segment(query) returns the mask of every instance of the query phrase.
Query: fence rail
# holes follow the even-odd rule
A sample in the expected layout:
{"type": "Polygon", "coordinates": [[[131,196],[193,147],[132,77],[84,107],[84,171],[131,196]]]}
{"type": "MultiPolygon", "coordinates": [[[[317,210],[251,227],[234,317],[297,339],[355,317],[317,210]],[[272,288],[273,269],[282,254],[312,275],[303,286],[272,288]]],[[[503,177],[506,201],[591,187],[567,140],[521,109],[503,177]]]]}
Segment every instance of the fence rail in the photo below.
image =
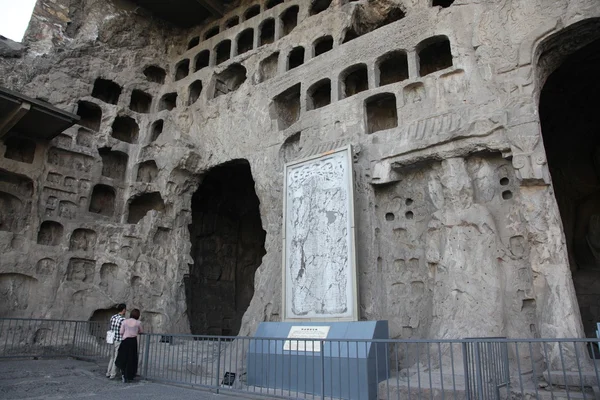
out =
{"type": "MultiPolygon", "coordinates": [[[[495,400],[512,399],[573,400],[600,400],[599,354],[597,339],[520,339],[480,338],[457,340],[372,340],[296,339],[160,334],[146,334],[139,337],[140,373],[147,380],[208,388],[215,391],[240,392],[269,397],[294,398],[432,400],[495,400]]],[[[108,323],[82,321],[0,318],[0,358],[23,357],[75,357],[108,359],[109,347],[104,340],[108,323]]]]}

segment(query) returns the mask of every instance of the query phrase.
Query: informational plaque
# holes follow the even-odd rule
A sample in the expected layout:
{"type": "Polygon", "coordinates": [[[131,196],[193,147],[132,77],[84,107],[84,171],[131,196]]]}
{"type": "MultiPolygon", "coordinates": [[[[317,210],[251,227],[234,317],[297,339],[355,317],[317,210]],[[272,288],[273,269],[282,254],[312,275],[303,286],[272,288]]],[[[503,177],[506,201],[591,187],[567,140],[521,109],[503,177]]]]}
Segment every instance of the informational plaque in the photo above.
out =
{"type": "Polygon", "coordinates": [[[351,146],[347,146],[321,155],[287,164],[285,168],[284,221],[284,242],[283,317],[285,321],[358,321],[356,265],[355,267],[353,182],[351,146]]]}
{"type": "Polygon", "coordinates": [[[297,339],[295,340],[285,340],[283,350],[292,351],[300,351],[317,352],[321,351],[321,342],[318,340],[305,340],[308,339],[326,339],[330,329],[330,326],[292,326],[287,337],[289,339],[297,339]]]}

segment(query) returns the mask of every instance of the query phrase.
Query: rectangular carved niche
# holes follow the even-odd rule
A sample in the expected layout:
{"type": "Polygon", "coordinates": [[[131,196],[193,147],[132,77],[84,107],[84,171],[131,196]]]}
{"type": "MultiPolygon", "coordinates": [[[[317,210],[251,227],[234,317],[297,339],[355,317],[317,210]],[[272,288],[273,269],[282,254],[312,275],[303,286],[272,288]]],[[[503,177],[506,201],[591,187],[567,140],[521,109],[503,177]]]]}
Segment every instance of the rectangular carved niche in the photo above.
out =
{"type": "Polygon", "coordinates": [[[270,108],[272,118],[276,118],[280,130],[286,129],[293,124],[299,119],[301,107],[300,96],[301,84],[298,83],[278,95],[274,98],[270,108]]]}
{"type": "Polygon", "coordinates": [[[259,67],[259,83],[261,83],[272,78],[276,76],[278,68],[279,52],[277,52],[270,55],[266,58],[261,61],[259,67]]]}
{"type": "Polygon", "coordinates": [[[95,270],[95,261],[86,259],[75,258],[71,258],[68,265],[67,270],[67,281],[86,282],[90,283],[93,281],[95,270]]]}
{"type": "Polygon", "coordinates": [[[368,133],[373,133],[382,130],[390,129],[398,126],[398,119],[395,96],[391,93],[382,93],[369,98],[365,101],[367,130],[368,133]]]}

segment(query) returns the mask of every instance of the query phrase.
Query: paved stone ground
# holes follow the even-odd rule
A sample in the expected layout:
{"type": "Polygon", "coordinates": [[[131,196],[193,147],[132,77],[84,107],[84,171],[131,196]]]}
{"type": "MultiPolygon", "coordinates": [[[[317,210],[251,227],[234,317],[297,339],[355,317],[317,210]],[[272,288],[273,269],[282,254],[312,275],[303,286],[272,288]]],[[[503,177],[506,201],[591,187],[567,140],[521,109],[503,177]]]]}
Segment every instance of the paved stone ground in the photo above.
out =
{"type": "Polygon", "coordinates": [[[167,399],[190,400],[204,399],[227,400],[241,398],[257,398],[259,397],[234,394],[218,394],[207,391],[154,383],[143,380],[128,384],[115,380],[110,380],[105,377],[106,368],[104,364],[70,359],[48,360],[37,360],[28,359],[22,360],[0,361],[0,400],[31,400],[36,399],[53,400],[64,399],[113,400],[117,399],[138,400],[144,399],[151,400],[167,399]]]}

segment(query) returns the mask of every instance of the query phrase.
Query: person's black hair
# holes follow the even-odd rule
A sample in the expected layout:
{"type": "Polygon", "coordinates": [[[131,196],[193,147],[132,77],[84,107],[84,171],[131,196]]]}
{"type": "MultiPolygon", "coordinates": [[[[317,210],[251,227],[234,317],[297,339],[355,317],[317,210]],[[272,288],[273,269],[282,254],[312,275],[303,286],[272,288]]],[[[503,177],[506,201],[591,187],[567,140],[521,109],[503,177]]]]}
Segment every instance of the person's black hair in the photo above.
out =
{"type": "Polygon", "coordinates": [[[119,312],[121,312],[126,309],[126,304],[122,303],[120,304],[118,304],[117,307],[116,307],[119,312]]]}
{"type": "Polygon", "coordinates": [[[138,320],[140,316],[140,312],[139,309],[133,309],[130,314],[130,318],[132,318],[138,320]]]}

